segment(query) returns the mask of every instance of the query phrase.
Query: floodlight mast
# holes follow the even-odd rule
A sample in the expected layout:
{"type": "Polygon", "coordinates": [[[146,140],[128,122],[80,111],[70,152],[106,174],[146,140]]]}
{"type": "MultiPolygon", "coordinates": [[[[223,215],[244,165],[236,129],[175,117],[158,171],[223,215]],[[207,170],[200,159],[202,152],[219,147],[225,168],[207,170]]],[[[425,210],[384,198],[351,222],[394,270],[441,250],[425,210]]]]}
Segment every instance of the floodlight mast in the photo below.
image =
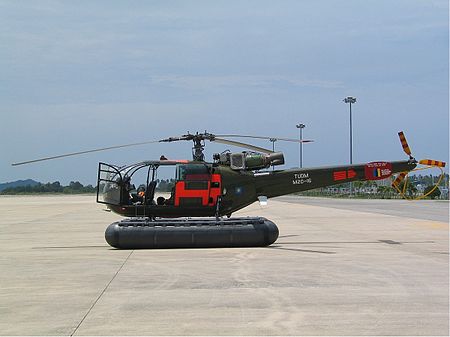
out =
{"type": "Polygon", "coordinates": [[[302,131],[306,126],[305,124],[300,123],[295,126],[299,129],[299,167],[302,168],[303,164],[303,141],[302,143],[303,138],[302,131]]]}
{"type": "Polygon", "coordinates": [[[351,96],[348,96],[343,100],[344,102],[349,104],[350,120],[350,164],[353,164],[353,153],[352,155],[353,149],[353,145],[352,126],[352,104],[356,103],[356,98],[351,96]]]}
{"type": "MultiPolygon", "coordinates": [[[[352,104],[356,103],[356,98],[351,96],[348,96],[343,100],[344,102],[349,104],[350,119],[349,117],[350,124],[350,163],[352,166],[353,162],[353,146],[352,127],[352,104]]],[[[352,182],[350,182],[350,195],[352,195],[353,189],[352,182]]]]}

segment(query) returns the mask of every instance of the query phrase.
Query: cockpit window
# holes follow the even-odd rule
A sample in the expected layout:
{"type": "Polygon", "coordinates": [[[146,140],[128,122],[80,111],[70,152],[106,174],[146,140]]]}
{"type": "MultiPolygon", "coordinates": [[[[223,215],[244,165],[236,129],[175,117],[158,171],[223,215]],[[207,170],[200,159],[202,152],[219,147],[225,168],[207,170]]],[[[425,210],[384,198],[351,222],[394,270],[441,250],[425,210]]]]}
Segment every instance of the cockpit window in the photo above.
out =
{"type": "MultiPolygon", "coordinates": [[[[176,173],[176,180],[180,181],[181,180],[189,180],[190,177],[195,176],[199,176],[208,177],[210,174],[208,166],[203,164],[190,164],[186,165],[182,164],[178,164],[177,166],[176,173]]],[[[205,179],[203,180],[207,180],[209,179],[205,179]]]]}

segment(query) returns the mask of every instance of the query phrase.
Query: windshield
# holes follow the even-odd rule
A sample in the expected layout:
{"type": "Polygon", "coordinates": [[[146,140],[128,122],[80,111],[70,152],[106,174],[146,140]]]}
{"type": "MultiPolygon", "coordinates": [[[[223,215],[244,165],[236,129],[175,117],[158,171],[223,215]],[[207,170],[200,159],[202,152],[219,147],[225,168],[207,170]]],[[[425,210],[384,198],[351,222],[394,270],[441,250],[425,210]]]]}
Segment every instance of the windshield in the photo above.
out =
{"type": "Polygon", "coordinates": [[[181,180],[188,180],[194,176],[200,177],[199,176],[205,177],[210,175],[209,170],[209,169],[207,165],[203,164],[177,164],[176,175],[176,180],[180,181],[181,180]]]}

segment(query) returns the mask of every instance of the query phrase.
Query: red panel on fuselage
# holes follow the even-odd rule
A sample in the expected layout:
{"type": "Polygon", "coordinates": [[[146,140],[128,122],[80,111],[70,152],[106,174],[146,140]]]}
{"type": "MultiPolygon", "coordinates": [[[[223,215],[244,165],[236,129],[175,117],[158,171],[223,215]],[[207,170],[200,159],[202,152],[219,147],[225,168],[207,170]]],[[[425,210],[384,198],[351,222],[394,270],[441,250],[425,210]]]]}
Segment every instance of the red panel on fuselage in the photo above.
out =
{"type": "Polygon", "coordinates": [[[212,206],[216,205],[217,201],[217,199],[221,194],[221,175],[219,174],[212,174],[211,176],[210,193],[210,198],[212,198],[212,202],[208,205],[210,206],[212,206]],[[212,183],[213,186],[211,186],[212,183]],[[214,187],[215,184],[216,187],[214,187]]]}
{"type": "Polygon", "coordinates": [[[213,206],[217,203],[217,199],[221,192],[221,178],[220,174],[214,174],[210,175],[204,174],[187,174],[185,180],[181,181],[177,181],[175,187],[175,195],[174,206],[180,206],[180,198],[201,198],[202,202],[202,206],[213,206]],[[191,181],[200,182],[205,182],[205,189],[186,189],[186,183],[191,181]]]}

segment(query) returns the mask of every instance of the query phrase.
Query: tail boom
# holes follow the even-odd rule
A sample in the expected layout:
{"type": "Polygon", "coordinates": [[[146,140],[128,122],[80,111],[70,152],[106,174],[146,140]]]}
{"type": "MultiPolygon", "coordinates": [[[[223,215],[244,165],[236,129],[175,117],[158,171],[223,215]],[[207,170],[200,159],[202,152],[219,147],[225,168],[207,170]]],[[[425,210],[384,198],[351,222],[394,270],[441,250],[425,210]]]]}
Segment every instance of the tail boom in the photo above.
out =
{"type": "Polygon", "coordinates": [[[257,196],[265,196],[269,198],[297,192],[305,191],[317,188],[355,181],[378,180],[387,178],[396,173],[403,172],[408,172],[414,169],[417,165],[416,160],[410,160],[406,161],[384,162],[375,162],[363,164],[325,167],[302,169],[292,169],[280,171],[265,172],[260,174],[255,174],[257,196]]]}

